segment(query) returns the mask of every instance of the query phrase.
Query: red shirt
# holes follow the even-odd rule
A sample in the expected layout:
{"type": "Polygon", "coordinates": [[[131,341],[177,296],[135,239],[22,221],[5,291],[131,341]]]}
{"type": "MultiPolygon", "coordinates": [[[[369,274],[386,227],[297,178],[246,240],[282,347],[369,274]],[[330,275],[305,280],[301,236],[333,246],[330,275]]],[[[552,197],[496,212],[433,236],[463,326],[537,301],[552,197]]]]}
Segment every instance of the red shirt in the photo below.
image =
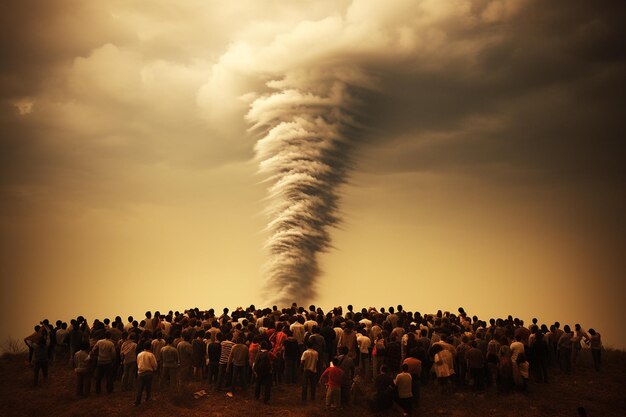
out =
{"type": "Polygon", "coordinates": [[[328,379],[327,384],[326,382],[327,387],[331,387],[340,388],[342,384],[344,375],[343,370],[337,366],[333,366],[326,369],[321,376],[321,378],[327,377],[328,379]]]}
{"type": "Polygon", "coordinates": [[[404,360],[403,364],[407,364],[408,366],[408,372],[411,374],[420,374],[421,372],[421,362],[418,358],[408,357],[404,360]]]}

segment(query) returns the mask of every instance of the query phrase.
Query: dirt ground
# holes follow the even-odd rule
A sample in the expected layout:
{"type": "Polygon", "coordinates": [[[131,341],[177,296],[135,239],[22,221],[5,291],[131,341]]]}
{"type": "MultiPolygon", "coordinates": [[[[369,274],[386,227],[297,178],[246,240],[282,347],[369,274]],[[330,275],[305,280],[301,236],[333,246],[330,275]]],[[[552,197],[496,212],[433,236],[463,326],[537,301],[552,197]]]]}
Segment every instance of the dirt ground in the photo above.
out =
{"type": "MultiPolygon", "coordinates": [[[[6,355],[0,359],[0,416],[158,416],[213,416],[217,417],[236,416],[334,416],[359,417],[374,415],[367,406],[366,398],[361,399],[358,404],[351,404],[339,410],[326,410],[323,399],[324,387],[318,386],[317,401],[303,404],[300,399],[300,386],[281,386],[272,388],[272,396],[269,406],[254,400],[252,388],[246,392],[235,392],[231,398],[226,392],[214,392],[205,381],[193,383],[186,392],[175,394],[156,391],[153,400],[138,407],[133,406],[134,393],[121,391],[117,380],[113,394],[92,394],[86,398],[77,398],[74,393],[76,376],[65,362],[51,363],[49,380],[38,387],[33,386],[33,370],[26,364],[24,355],[6,355]],[[195,400],[192,392],[205,389],[208,395],[195,400]]],[[[577,407],[584,406],[590,416],[626,416],[626,351],[604,351],[604,369],[600,372],[593,371],[589,351],[584,351],[574,374],[564,375],[551,368],[550,383],[540,384],[531,381],[528,395],[517,392],[501,396],[491,389],[477,395],[467,388],[458,389],[452,394],[443,395],[435,384],[422,388],[420,405],[413,415],[420,416],[462,416],[479,417],[500,416],[521,417],[550,416],[577,416],[577,407]]],[[[401,411],[395,409],[380,415],[401,416],[401,411]]]]}

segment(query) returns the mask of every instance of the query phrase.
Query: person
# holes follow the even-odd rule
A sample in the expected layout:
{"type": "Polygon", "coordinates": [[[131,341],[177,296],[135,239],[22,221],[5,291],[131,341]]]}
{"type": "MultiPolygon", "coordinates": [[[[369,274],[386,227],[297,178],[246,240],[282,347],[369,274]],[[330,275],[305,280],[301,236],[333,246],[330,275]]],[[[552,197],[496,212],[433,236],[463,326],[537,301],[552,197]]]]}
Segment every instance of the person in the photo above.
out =
{"type": "MultiPolygon", "coordinates": [[[[220,342],[221,346],[219,363],[218,374],[218,381],[216,386],[216,390],[222,390],[226,385],[230,386],[231,378],[229,378],[229,370],[228,363],[231,351],[235,343],[227,338],[224,338],[220,332],[217,337],[220,339],[225,339],[220,342]]],[[[226,310],[223,314],[227,314],[226,310]]]]}
{"type": "Polygon", "coordinates": [[[455,374],[454,367],[453,356],[449,349],[445,349],[440,343],[434,343],[431,349],[431,353],[434,355],[433,364],[438,383],[441,387],[442,392],[446,392],[449,391],[449,382],[451,376],[455,374]]]}
{"type": "Polygon", "coordinates": [[[355,376],[354,376],[350,390],[350,399],[353,404],[361,404],[363,399],[366,394],[366,376],[362,368],[357,368],[355,371],[355,376]]]}
{"type": "Polygon", "coordinates": [[[572,344],[572,333],[569,325],[564,325],[564,331],[559,340],[557,345],[559,361],[560,366],[561,370],[568,374],[571,372],[571,368],[572,344]]]}
{"type": "Polygon", "coordinates": [[[473,386],[474,390],[478,391],[484,389],[485,362],[485,356],[481,350],[477,348],[477,344],[476,341],[472,341],[470,345],[470,349],[466,353],[467,369],[469,370],[469,374],[473,381],[473,386]]]}
{"type": "Polygon", "coordinates": [[[353,359],[349,356],[348,349],[345,345],[338,349],[340,354],[337,358],[338,365],[342,370],[344,372],[343,383],[341,387],[341,402],[346,405],[349,401],[350,393],[350,389],[355,371],[355,367],[353,359]]]}
{"type": "MultiPolygon", "coordinates": [[[[208,375],[208,381],[210,385],[217,384],[218,380],[219,370],[219,365],[221,354],[221,344],[222,338],[221,333],[218,335],[219,332],[214,334],[216,339],[207,344],[208,375]]],[[[213,322],[214,325],[218,322],[213,322]]],[[[213,332],[210,336],[213,337],[213,332]]]]}
{"type": "Polygon", "coordinates": [[[311,400],[315,400],[315,394],[317,381],[318,361],[318,352],[313,347],[313,343],[309,340],[307,343],[307,348],[303,353],[300,360],[302,371],[303,369],[302,394],[302,401],[306,401],[308,389],[310,388],[310,396],[311,400]]]}
{"type": "Polygon", "coordinates": [[[101,382],[103,378],[106,378],[106,384],[107,393],[112,393],[115,375],[114,370],[114,366],[117,356],[116,348],[112,341],[110,332],[105,331],[104,338],[97,341],[94,346],[94,349],[97,354],[96,381],[95,390],[98,395],[101,391],[101,382]]]}
{"type": "Polygon", "coordinates": [[[270,400],[272,383],[272,364],[273,360],[271,355],[269,342],[263,341],[260,345],[260,349],[255,358],[252,368],[255,378],[255,399],[259,400],[260,398],[261,389],[263,386],[264,392],[264,397],[263,399],[264,403],[268,404],[270,400]]]}
{"type": "Polygon", "coordinates": [[[370,353],[372,342],[370,338],[367,334],[367,329],[365,326],[357,335],[357,343],[359,354],[359,366],[363,371],[363,375],[369,376],[371,371],[370,370],[370,361],[371,363],[370,353]]]}
{"type": "Polygon", "coordinates": [[[82,342],[78,351],[74,353],[73,361],[74,371],[76,374],[76,394],[80,397],[88,395],[90,390],[91,379],[91,375],[89,363],[90,358],[89,355],[89,343],[85,341],[82,342]]]}
{"type": "Polygon", "coordinates": [[[131,333],[123,343],[120,349],[120,359],[123,365],[122,384],[122,390],[126,391],[130,389],[134,388],[136,373],[137,375],[137,353],[136,351],[137,345],[135,341],[135,335],[131,333]]]}
{"type": "Polygon", "coordinates": [[[592,355],[594,364],[594,368],[596,371],[600,371],[602,346],[601,335],[593,329],[589,329],[588,333],[590,334],[589,340],[590,348],[592,355]]]}
{"type": "Polygon", "coordinates": [[[177,388],[177,371],[179,364],[179,354],[177,348],[174,347],[172,337],[168,336],[166,340],[166,344],[160,351],[160,362],[162,367],[162,371],[160,381],[160,387],[164,387],[169,388],[173,383],[177,388]]]}
{"type": "Polygon", "coordinates": [[[191,333],[187,333],[183,335],[183,340],[178,343],[177,347],[179,358],[179,367],[178,374],[179,386],[183,387],[190,382],[192,376],[193,358],[193,348],[191,342],[191,333]]]}
{"type": "Polygon", "coordinates": [[[285,330],[288,336],[283,345],[283,355],[285,367],[286,381],[287,385],[295,385],[297,381],[298,362],[301,354],[299,350],[299,345],[297,340],[292,333],[290,329],[285,330]]]}
{"type": "Polygon", "coordinates": [[[387,366],[383,364],[380,368],[380,372],[376,377],[374,381],[375,391],[374,397],[370,403],[370,407],[373,412],[379,412],[387,410],[392,407],[395,390],[394,380],[387,366]]]}
{"type": "Polygon", "coordinates": [[[499,393],[508,393],[512,387],[513,381],[513,365],[511,360],[511,356],[510,347],[506,344],[502,344],[499,351],[498,373],[497,386],[499,393]]]}
{"type": "MultiPolygon", "coordinates": [[[[383,334],[379,333],[376,337],[374,347],[372,353],[372,361],[373,377],[376,378],[380,373],[380,368],[384,361],[386,354],[386,345],[383,334]]],[[[372,329],[378,326],[374,325],[372,329]]]]}
{"type": "Polygon", "coordinates": [[[192,362],[193,376],[194,380],[204,379],[205,375],[205,364],[206,346],[204,341],[205,331],[202,329],[195,333],[195,337],[192,341],[192,362]]]}
{"type": "Polygon", "coordinates": [[[577,323],[575,326],[575,330],[572,336],[572,364],[576,366],[577,362],[578,356],[582,348],[581,341],[588,345],[589,341],[589,335],[582,329],[581,325],[577,323]]]}
{"type": "Polygon", "coordinates": [[[527,393],[528,391],[529,368],[529,364],[524,353],[520,353],[516,359],[517,369],[519,374],[519,378],[517,382],[518,387],[522,392],[527,393]]]}
{"type": "Polygon", "coordinates": [[[232,384],[234,389],[236,383],[240,382],[241,388],[245,390],[247,387],[247,364],[249,352],[247,347],[244,343],[244,338],[240,336],[237,340],[237,342],[232,348],[228,360],[228,367],[232,367],[232,384]]]}
{"type": "Polygon", "coordinates": [[[34,372],[34,385],[38,387],[39,377],[39,373],[42,372],[44,383],[47,381],[49,360],[50,359],[48,345],[49,347],[49,333],[45,328],[41,333],[38,339],[31,341],[31,343],[33,350],[34,372]]]}
{"type": "Polygon", "coordinates": [[[403,365],[407,365],[409,374],[411,375],[412,381],[411,387],[413,403],[418,404],[420,396],[420,388],[422,367],[422,363],[419,358],[419,348],[415,347],[409,351],[409,356],[403,361],[403,365]]]}
{"type": "MultiPolygon", "coordinates": [[[[341,407],[341,389],[343,384],[344,372],[339,365],[339,361],[338,358],[333,358],[331,364],[322,374],[320,378],[320,383],[325,383],[327,388],[325,403],[327,408],[334,409],[341,407]]],[[[346,352],[344,355],[349,356],[346,348],[346,352]]],[[[347,346],[343,346],[344,349],[347,346]]]]}
{"type": "Polygon", "coordinates": [[[394,384],[397,390],[398,399],[397,400],[398,405],[403,409],[403,415],[406,416],[412,414],[413,399],[412,401],[413,393],[412,392],[413,379],[409,371],[409,365],[406,363],[402,363],[401,372],[397,374],[394,380],[394,384]]]}
{"type": "Polygon", "coordinates": [[[143,350],[137,357],[138,380],[137,385],[137,393],[134,404],[137,407],[141,402],[141,398],[145,388],[146,393],[146,401],[151,400],[151,395],[153,376],[158,367],[156,358],[151,351],[151,344],[147,341],[143,346],[143,350]]]}
{"type": "Polygon", "coordinates": [[[548,366],[550,351],[550,349],[543,333],[539,330],[536,334],[531,350],[534,363],[534,371],[536,374],[536,378],[538,382],[548,382],[548,366]]]}

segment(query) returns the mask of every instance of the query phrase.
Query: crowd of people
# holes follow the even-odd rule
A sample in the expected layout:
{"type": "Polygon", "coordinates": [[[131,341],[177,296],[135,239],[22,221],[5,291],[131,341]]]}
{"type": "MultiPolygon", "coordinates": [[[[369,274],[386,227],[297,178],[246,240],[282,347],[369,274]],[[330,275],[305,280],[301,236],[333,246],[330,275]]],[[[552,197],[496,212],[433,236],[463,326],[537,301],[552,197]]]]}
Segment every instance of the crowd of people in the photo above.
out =
{"type": "Polygon", "coordinates": [[[67,322],[43,320],[25,340],[29,350],[29,363],[33,366],[35,386],[39,383],[39,374],[46,380],[50,360],[68,362],[76,374],[76,396],[88,396],[94,384],[96,393],[101,393],[103,379],[110,394],[117,383],[121,390],[135,392],[135,405],[139,405],[144,395],[150,400],[153,384],[160,390],[180,390],[192,383],[206,384],[217,391],[247,391],[249,385],[254,385],[254,398],[269,403],[273,385],[300,385],[302,401],[315,401],[318,384],[325,386],[325,405],[330,408],[345,406],[352,402],[369,405],[373,410],[382,410],[397,406],[408,416],[419,403],[421,386],[434,385],[444,392],[460,389],[528,392],[528,379],[547,384],[552,372],[572,373],[577,365],[580,352],[584,344],[590,348],[595,369],[600,372],[602,345],[600,333],[592,329],[586,331],[577,323],[573,329],[557,322],[549,327],[535,319],[529,325],[511,316],[483,321],[459,308],[457,314],[439,311],[434,315],[407,311],[401,307],[355,309],[350,305],[345,309],[338,307],[326,312],[312,305],[307,309],[294,304],[290,307],[257,309],[253,306],[222,311],[191,309],[184,312],[147,312],[139,321],[132,317],[89,321],[81,316],[67,322]]]}

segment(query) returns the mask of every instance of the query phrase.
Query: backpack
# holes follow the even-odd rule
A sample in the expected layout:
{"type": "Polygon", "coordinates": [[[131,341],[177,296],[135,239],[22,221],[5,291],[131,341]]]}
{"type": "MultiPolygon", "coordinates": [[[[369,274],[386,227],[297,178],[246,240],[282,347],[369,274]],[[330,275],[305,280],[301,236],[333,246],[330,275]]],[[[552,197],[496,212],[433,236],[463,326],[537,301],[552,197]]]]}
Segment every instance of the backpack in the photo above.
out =
{"type": "Polygon", "coordinates": [[[258,353],[253,367],[256,374],[260,376],[264,376],[266,375],[271,374],[272,368],[271,360],[268,351],[262,351],[258,353]]]}

